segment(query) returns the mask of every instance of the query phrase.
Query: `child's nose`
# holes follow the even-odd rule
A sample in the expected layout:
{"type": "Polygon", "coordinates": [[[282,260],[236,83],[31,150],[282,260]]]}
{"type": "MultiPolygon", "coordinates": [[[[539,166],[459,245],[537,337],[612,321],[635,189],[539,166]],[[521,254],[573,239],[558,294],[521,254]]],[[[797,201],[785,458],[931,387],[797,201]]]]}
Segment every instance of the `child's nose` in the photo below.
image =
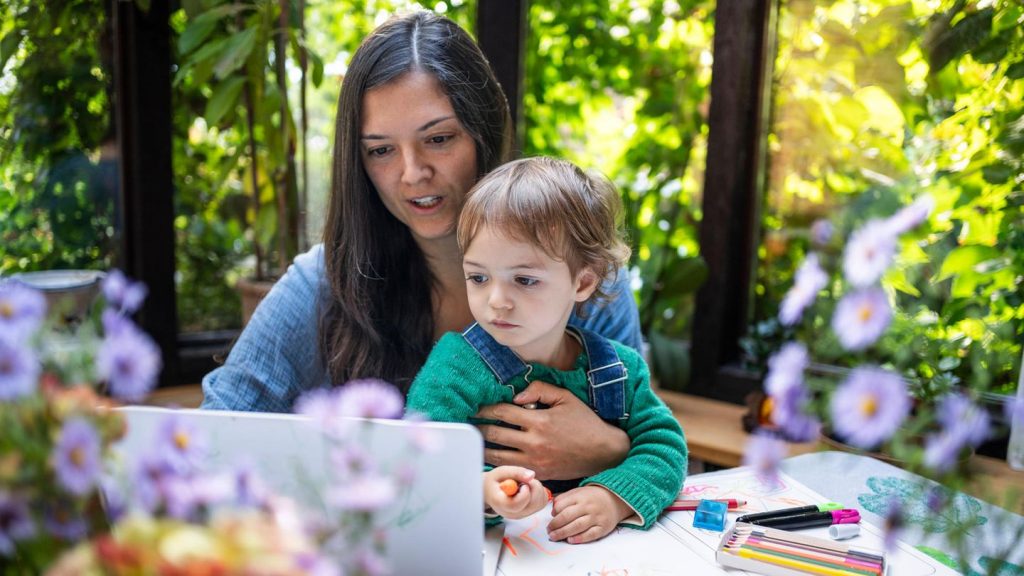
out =
{"type": "Polygon", "coordinates": [[[504,288],[495,283],[490,292],[489,299],[489,305],[493,308],[511,308],[511,301],[508,297],[504,288]]]}

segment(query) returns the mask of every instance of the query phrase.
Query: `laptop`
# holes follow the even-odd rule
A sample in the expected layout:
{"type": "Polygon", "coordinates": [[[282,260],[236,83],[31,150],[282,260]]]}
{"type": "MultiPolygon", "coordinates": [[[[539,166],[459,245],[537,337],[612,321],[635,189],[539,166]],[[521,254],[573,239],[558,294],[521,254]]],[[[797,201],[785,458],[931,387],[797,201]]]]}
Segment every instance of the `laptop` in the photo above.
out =
{"type": "MultiPolygon", "coordinates": [[[[388,557],[393,574],[481,574],[483,563],[482,437],[477,429],[466,424],[412,423],[396,420],[364,420],[356,438],[365,438],[373,459],[386,470],[395,470],[397,465],[411,466],[415,479],[410,489],[376,517],[386,522],[388,537],[388,557]],[[436,446],[429,452],[413,450],[409,443],[410,426],[422,426],[436,446]]],[[[331,484],[327,441],[306,417],[292,414],[251,413],[130,406],[118,409],[126,417],[128,434],[114,447],[128,463],[152,451],[159,424],[172,412],[196,427],[205,436],[207,459],[204,471],[222,470],[246,463],[275,494],[291,497],[310,512],[323,511],[318,494],[331,484]]]]}

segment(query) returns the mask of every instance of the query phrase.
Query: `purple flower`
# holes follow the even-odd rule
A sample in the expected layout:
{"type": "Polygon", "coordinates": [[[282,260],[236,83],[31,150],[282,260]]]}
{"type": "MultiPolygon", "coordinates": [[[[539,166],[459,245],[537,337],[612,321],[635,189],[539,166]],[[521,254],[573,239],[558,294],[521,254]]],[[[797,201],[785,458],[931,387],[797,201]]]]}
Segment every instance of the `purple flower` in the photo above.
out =
{"type": "Polygon", "coordinates": [[[403,396],[396,387],[384,381],[374,379],[353,380],[345,384],[338,393],[339,415],[344,416],[390,419],[401,417],[404,404],[403,396]]]}
{"type": "Polygon", "coordinates": [[[1018,423],[1018,425],[1024,425],[1024,397],[1018,397],[1013,399],[1012,399],[1004,404],[1004,409],[1007,421],[1012,425],[1014,423],[1018,423]]]}
{"type": "Polygon", "coordinates": [[[332,489],[327,496],[328,501],[342,511],[372,512],[380,509],[390,504],[396,497],[397,491],[392,479],[386,476],[372,475],[364,475],[356,478],[352,481],[332,489]]]}
{"type": "Polygon", "coordinates": [[[150,454],[142,457],[135,463],[132,487],[134,502],[147,512],[154,512],[164,505],[166,500],[167,484],[176,474],[170,462],[162,455],[150,454]]]}
{"type": "Polygon", "coordinates": [[[883,546],[886,552],[891,552],[895,551],[900,533],[904,525],[903,505],[899,499],[893,497],[889,501],[883,521],[883,527],[884,533],[883,546]]]}
{"type": "Polygon", "coordinates": [[[966,446],[977,447],[988,437],[990,428],[990,418],[987,412],[962,394],[952,393],[941,398],[937,412],[937,418],[943,429],[926,437],[924,460],[925,465],[937,472],[942,473],[952,470],[966,446]]]}
{"type": "Polygon", "coordinates": [[[128,401],[141,401],[155,384],[162,365],[160,350],[147,335],[136,329],[127,327],[106,335],[97,354],[96,361],[97,375],[108,383],[111,395],[128,401]]]}
{"type": "Polygon", "coordinates": [[[233,491],[236,503],[241,507],[254,508],[264,508],[268,503],[271,493],[250,464],[237,466],[232,474],[233,491]]]}
{"type": "Polygon", "coordinates": [[[810,229],[810,236],[813,243],[818,246],[823,246],[828,244],[834,233],[834,226],[828,219],[817,219],[812,225],[810,229]]]}
{"type": "Polygon", "coordinates": [[[879,220],[871,220],[852,234],[844,251],[843,271],[846,278],[852,285],[859,287],[869,286],[879,280],[893,260],[896,250],[896,237],[886,222],[879,220]]]}
{"type": "Polygon", "coordinates": [[[101,471],[101,449],[99,436],[93,425],[81,418],[75,418],[67,421],[63,426],[56,444],[54,454],[54,466],[59,484],[72,494],[80,496],[87,494],[96,484],[101,471]]]}
{"type": "Polygon", "coordinates": [[[783,441],[761,433],[755,433],[750,437],[745,448],[743,459],[743,465],[751,467],[761,482],[770,485],[775,485],[778,481],[779,464],[786,455],[787,450],[783,441]]]}
{"type": "Polygon", "coordinates": [[[14,543],[32,537],[35,533],[35,526],[32,520],[27,502],[22,498],[0,488],[0,556],[12,556],[14,551],[14,543]]]}
{"type": "Polygon", "coordinates": [[[930,434],[926,437],[923,461],[925,466],[939,473],[945,473],[954,467],[965,445],[962,439],[949,431],[944,430],[937,433],[930,434]]]}
{"type": "Polygon", "coordinates": [[[860,367],[853,370],[849,377],[834,393],[831,400],[831,416],[835,432],[849,443],[860,448],[871,449],[891,437],[907,417],[911,404],[905,383],[897,374],[875,367],[860,367]]]}
{"type": "Polygon", "coordinates": [[[925,194],[916,198],[914,202],[898,211],[898,212],[885,221],[885,223],[891,234],[898,236],[909,231],[918,226],[926,220],[934,207],[934,199],[929,195],[925,194]]]}
{"type": "Polygon", "coordinates": [[[796,342],[789,342],[782,346],[779,351],[768,360],[769,369],[765,381],[765,391],[772,396],[780,395],[789,388],[803,384],[803,373],[808,364],[808,353],[806,348],[803,344],[796,342]]]}
{"type": "Polygon", "coordinates": [[[155,442],[155,451],[163,456],[174,471],[181,473],[194,471],[198,469],[206,453],[207,442],[196,426],[178,415],[171,413],[159,425],[155,442]]]}
{"type": "Polygon", "coordinates": [[[0,282],[0,334],[7,334],[20,339],[34,332],[40,325],[45,317],[46,307],[46,301],[42,293],[15,281],[0,282]]]}
{"type": "Polygon", "coordinates": [[[16,343],[9,335],[0,334],[0,401],[8,401],[29,395],[36,389],[40,369],[40,365],[34,352],[29,348],[21,344],[16,343]]]}
{"type": "Polygon", "coordinates": [[[47,504],[43,516],[43,524],[47,532],[56,538],[68,542],[73,542],[83,539],[88,533],[88,524],[79,512],[68,502],[57,502],[47,504]]]}
{"type": "Polygon", "coordinates": [[[330,458],[338,478],[342,480],[376,472],[376,465],[374,459],[365,449],[356,443],[348,442],[339,445],[331,450],[330,458]]]}
{"type": "Polygon", "coordinates": [[[167,511],[171,517],[183,520],[198,520],[213,507],[219,504],[228,502],[231,497],[234,486],[234,476],[230,474],[197,474],[190,476],[174,476],[167,479],[165,496],[167,511]]]}
{"type": "Polygon", "coordinates": [[[147,288],[143,283],[130,281],[120,270],[114,269],[106,275],[102,283],[102,288],[107,305],[125,314],[131,314],[138,310],[147,295],[147,288]]]}
{"type": "Polygon", "coordinates": [[[780,306],[779,318],[781,323],[788,326],[798,323],[805,309],[813,302],[817,295],[828,283],[828,277],[819,264],[819,259],[817,253],[809,253],[796,273],[794,284],[786,294],[780,306]]]}
{"type": "Polygon", "coordinates": [[[891,321],[893,312],[884,290],[879,287],[873,287],[855,291],[844,295],[837,305],[832,317],[831,325],[841,345],[846,349],[852,351],[859,351],[874,343],[884,332],[891,321]]]}
{"type": "Polygon", "coordinates": [[[357,573],[369,576],[381,576],[391,574],[391,567],[387,560],[371,547],[365,547],[357,552],[355,564],[357,573]]]}
{"type": "Polygon", "coordinates": [[[988,437],[990,428],[990,418],[987,412],[964,395],[957,393],[946,394],[940,401],[937,413],[937,419],[944,428],[955,436],[963,439],[964,443],[977,447],[988,437]]]}

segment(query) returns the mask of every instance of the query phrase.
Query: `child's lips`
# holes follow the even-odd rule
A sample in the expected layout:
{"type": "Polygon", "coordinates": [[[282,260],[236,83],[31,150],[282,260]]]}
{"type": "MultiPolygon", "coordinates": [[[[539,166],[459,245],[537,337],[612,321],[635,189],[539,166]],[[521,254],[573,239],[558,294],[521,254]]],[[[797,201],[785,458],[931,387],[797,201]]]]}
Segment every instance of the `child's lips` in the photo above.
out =
{"type": "Polygon", "coordinates": [[[517,325],[501,320],[492,320],[490,324],[500,329],[508,329],[517,327],[517,325]]]}

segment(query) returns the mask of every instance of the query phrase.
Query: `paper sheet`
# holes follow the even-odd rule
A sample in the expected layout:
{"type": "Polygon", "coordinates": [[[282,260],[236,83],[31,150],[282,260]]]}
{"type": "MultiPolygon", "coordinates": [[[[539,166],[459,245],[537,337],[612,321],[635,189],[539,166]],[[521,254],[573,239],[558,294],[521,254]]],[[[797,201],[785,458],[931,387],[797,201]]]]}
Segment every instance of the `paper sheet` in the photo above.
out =
{"type": "MultiPolygon", "coordinates": [[[[647,532],[621,527],[599,541],[580,546],[548,541],[545,528],[551,517],[550,506],[528,518],[506,523],[496,572],[485,571],[485,576],[496,574],[501,576],[542,575],[614,576],[708,574],[747,574],[741,571],[725,569],[716,563],[713,555],[722,533],[692,528],[693,512],[668,512],[647,532]]],[[[729,522],[742,514],[829,501],[785,474],[781,474],[778,485],[766,487],[760,483],[749,469],[739,468],[728,472],[698,475],[688,479],[681,495],[687,498],[739,498],[747,500],[748,506],[730,513],[729,522]]],[[[894,552],[889,553],[890,574],[903,576],[956,575],[954,571],[927,557],[901,541],[894,552]]],[[[879,528],[862,521],[860,536],[845,542],[862,548],[882,549],[883,534],[879,528]]],[[[827,538],[827,528],[800,531],[807,535],[827,538]]]]}

